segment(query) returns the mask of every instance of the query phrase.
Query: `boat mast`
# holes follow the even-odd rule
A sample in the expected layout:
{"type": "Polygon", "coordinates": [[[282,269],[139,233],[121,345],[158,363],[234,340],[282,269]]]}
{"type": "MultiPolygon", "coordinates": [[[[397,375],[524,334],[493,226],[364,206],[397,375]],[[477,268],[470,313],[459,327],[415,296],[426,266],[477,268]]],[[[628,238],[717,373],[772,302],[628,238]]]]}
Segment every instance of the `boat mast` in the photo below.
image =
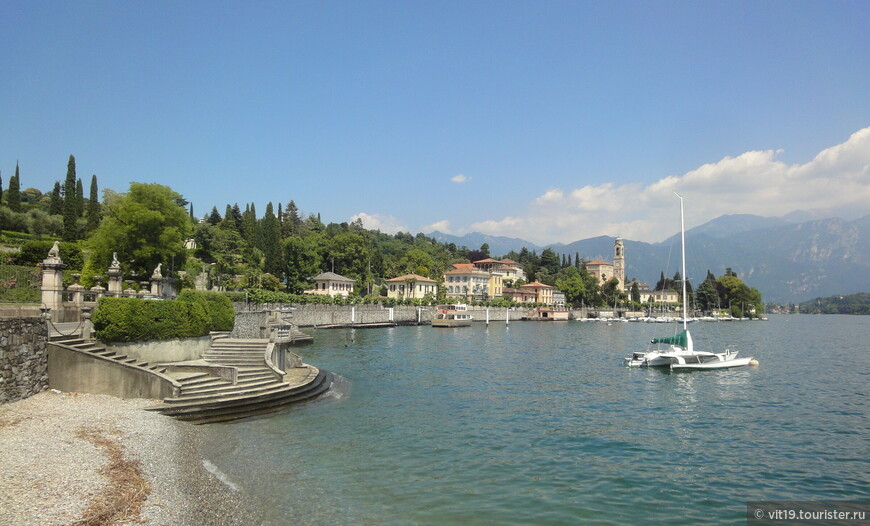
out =
{"type": "Polygon", "coordinates": [[[686,273],[685,233],[684,222],[683,199],[681,195],[674,191],[674,193],[680,200],[681,230],[682,263],[682,300],[683,306],[683,326],[684,330],[687,330],[687,293],[686,282],[687,278],[686,273]]]}

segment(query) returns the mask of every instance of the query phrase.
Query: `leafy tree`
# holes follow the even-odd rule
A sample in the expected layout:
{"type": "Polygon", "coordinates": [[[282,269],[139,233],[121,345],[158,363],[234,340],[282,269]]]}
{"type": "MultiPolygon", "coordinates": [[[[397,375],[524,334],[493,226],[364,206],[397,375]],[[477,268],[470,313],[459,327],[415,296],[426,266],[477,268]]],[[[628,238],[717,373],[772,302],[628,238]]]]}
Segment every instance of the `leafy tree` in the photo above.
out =
{"type": "MultiPolygon", "coordinates": [[[[98,188],[96,175],[94,174],[91,179],[89,197],[87,211],[87,232],[93,232],[99,226],[100,220],[100,205],[98,197],[98,188]]],[[[59,185],[55,188],[59,189],[59,185]]]]}
{"type": "Polygon", "coordinates": [[[77,213],[76,198],[76,168],[74,155],[70,154],[67,173],[63,189],[63,203],[64,207],[63,214],[64,223],[63,240],[68,241],[72,241],[76,240],[78,236],[77,227],[77,220],[79,216],[77,213]]]}
{"type": "Polygon", "coordinates": [[[43,235],[57,235],[62,229],[62,223],[59,219],[59,216],[52,216],[43,210],[37,208],[33,208],[27,212],[28,230],[36,239],[41,239],[43,235]]]}
{"type": "Polygon", "coordinates": [[[742,280],[735,276],[726,274],[718,279],[719,289],[723,304],[730,304],[732,315],[736,317],[742,317],[747,316],[756,315],[762,312],[763,308],[763,304],[760,292],[756,289],[748,287],[742,280]]]}
{"type": "Polygon", "coordinates": [[[480,253],[484,256],[482,259],[486,259],[491,257],[490,254],[490,249],[489,244],[485,242],[481,245],[480,249],[480,253]]]}
{"type": "Polygon", "coordinates": [[[562,267],[560,257],[552,248],[545,248],[540,255],[540,267],[547,270],[552,276],[558,275],[562,267]]]}
{"type": "Polygon", "coordinates": [[[170,188],[159,184],[147,184],[132,182],[127,194],[113,194],[105,199],[106,216],[88,241],[94,261],[98,268],[106,268],[110,262],[113,252],[117,252],[120,261],[124,264],[131,275],[147,279],[158,264],[167,264],[174,259],[176,266],[183,267],[185,252],[183,247],[190,225],[185,208],[177,203],[181,196],[170,188]]]}
{"type": "Polygon", "coordinates": [[[611,278],[601,286],[601,300],[608,306],[613,306],[618,302],[624,299],[625,295],[620,286],[619,280],[615,278],[611,278]]]}
{"type": "Polygon", "coordinates": [[[711,311],[719,307],[721,302],[716,286],[716,280],[708,278],[701,284],[695,292],[695,300],[697,308],[703,311],[711,311]]]}
{"type": "Polygon", "coordinates": [[[287,278],[288,289],[292,292],[300,293],[309,287],[309,279],[320,273],[322,258],[317,248],[324,242],[319,234],[304,237],[292,236],[286,239],[284,246],[285,274],[287,278]]]}

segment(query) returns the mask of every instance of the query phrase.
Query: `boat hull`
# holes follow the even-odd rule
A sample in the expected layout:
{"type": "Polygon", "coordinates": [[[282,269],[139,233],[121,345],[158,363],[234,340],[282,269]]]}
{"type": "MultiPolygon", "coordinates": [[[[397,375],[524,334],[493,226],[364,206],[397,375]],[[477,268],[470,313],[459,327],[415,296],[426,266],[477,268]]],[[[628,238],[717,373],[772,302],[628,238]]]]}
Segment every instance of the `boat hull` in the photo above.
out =
{"type": "Polygon", "coordinates": [[[744,358],[736,358],[728,360],[697,363],[672,363],[670,366],[671,370],[680,371],[698,370],[721,369],[745,366],[749,365],[753,358],[751,357],[744,358]]]}
{"type": "Polygon", "coordinates": [[[442,319],[433,319],[431,323],[432,327],[448,328],[455,327],[466,327],[472,325],[472,320],[442,319]]]}

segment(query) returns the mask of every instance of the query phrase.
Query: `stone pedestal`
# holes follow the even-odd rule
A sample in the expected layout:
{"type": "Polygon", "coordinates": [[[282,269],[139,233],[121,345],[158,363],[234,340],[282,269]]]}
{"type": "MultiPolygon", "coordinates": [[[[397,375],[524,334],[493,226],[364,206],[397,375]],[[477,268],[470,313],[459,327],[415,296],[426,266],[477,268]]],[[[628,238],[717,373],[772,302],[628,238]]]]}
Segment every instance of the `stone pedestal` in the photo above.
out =
{"type": "Polygon", "coordinates": [[[60,319],[63,303],[62,299],[63,289],[63,270],[66,266],[59,257],[54,257],[50,256],[42,261],[42,280],[41,291],[42,295],[41,300],[42,306],[50,310],[52,318],[56,321],[60,319]]]}
{"type": "Polygon", "coordinates": [[[110,267],[107,272],[109,277],[108,286],[108,294],[115,296],[121,296],[123,292],[122,281],[122,272],[120,268],[116,268],[110,267]]]}
{"type": "Polygon", "coordinates": [[[85,288],[77,282],[67,287],[71,297],[70,299],[74,306],[81,310],[84,302],[84,293],[85,288]]]}

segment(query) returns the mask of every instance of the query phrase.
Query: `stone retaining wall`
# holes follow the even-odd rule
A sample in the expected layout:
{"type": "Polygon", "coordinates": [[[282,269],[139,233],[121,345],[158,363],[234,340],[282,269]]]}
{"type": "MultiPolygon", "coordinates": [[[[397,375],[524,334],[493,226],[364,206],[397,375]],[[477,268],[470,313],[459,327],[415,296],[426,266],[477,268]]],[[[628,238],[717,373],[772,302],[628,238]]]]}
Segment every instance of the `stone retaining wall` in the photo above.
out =
{"type": "MultiPolygon", "coordinates": [[[[408,306],[384,307],[380,305],[359,305],[349,306],[327,305],[305,305],[293,306],[277,304],[253,304],[235,303],[236,319],[232,337],[259,337],[261,324],[265,321],[270,311],[285,311],[292,324],[301,327],[358,324],[365,324],[394,322],[400,324],[430,323],[437,309],[433,306],[420,307],[408,306]]],[[[512,322],[527,314],[527,309],[494,308],[489,308],[489,321],[504,321],[508,315],[512,322]]],[[[484,322],[487,318],[487,307],[470,307],[469,312],[476,321],[484,322]]]]}
{"type": "Polygon", "coordinates": [[[11,402],[26,398],[43,390],[48,386],[47,357],[47,329],[45,321],[39,317],[19,318],[0,319],[0,403],[11,402]]]}

